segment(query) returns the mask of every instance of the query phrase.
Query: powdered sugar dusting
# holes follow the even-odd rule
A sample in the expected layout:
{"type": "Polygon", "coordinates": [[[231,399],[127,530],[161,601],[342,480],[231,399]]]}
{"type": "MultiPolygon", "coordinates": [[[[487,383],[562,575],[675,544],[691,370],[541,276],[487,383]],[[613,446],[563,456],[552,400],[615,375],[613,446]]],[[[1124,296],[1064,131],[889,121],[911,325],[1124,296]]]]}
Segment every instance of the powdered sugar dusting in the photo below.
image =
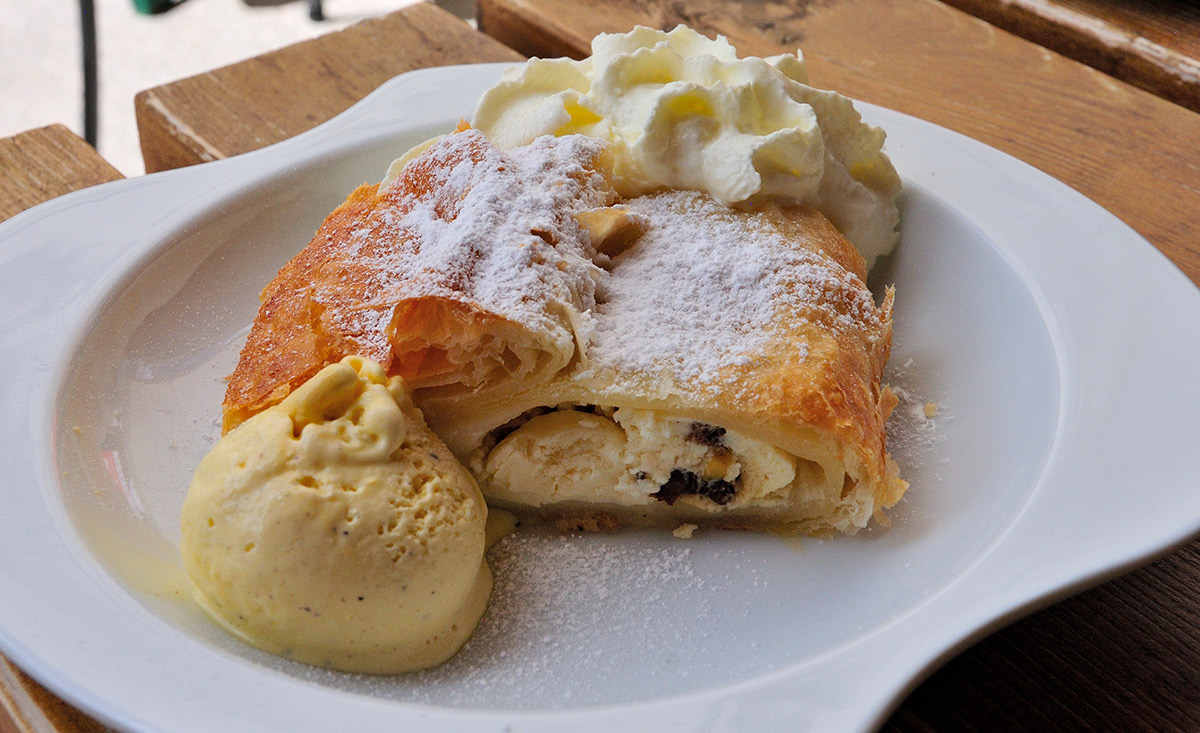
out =
{"type": "Polygon", "coordinates": [[[936,414],[928,415],[929,396],[921,393],[916,386],[909,384],[907,369],[912,364],[910,359],[905,365],[891,366],[887,369],[886,380],[899,401],[887,423],[888,451],[901,467],[903,475],[921,468],[927,457],[945,438],[939,427],[953,418],[953,412],[944,404],[938,403],[936,414]]]}
{"type": "MultiPolygon", "coordinates": [[[[305,678],[323,685],[417,703],[476,708],[559,709],[606,702],[604,685],[587,685],[588,678],[610,676],[612,670],[626,668],[660,679],[665,688],[686,689],[688,675],[712,673],[705,650],[712,646],[708,628],[723,622],[714,617],[710,597],[726,590],[724,580],[710,585],[694,567],[692,545],[678,540],[634,542],[600,534],[564,535],[552,530],[526,527],[492,547],[487,556],[496,581],[488,609],[473,637],[458,654],[439,667],[402,676],[353,675],[294,665],[305,678]],[[688,670],[678,669],[681,657],[689,660],[688,670]],[[686,623],[679,622],[680,613],[686,613],[686,623]]],[[[723,671],[729,668],[727,661],[718,658],[710,661],[723,671]]],[[[640,685],[625,693],[636,698],[640,685]]]]}
{"type": "Polygon", "coordinates": [[[343,250],[327,265],[352,269],[359,283],[356,302],[344,303],[342,282],[335,280],[313,293],[313,301],[326,306],[337,331],[386,351],[386,329],[393,305],[402,299],[435,296],[466,303],[541,332],[563,332],[569,328],[558,316],[558,302],[578,311],[593,307],[594,271],[590,239],[571,214],[610,203],[614,195],[603,176],[593,168],[604,143],[583,137],[543,138],[526,147],[502,152],[474,130],[446,136],[408,165],[384,192],[388,204],[374,209],[349,232],[343,250]]]}
{"type": "MultiPolygon", "coordinates": [[[[682,592],[695,599],[698,616],[706,612],[707,602],[699,591],[705,583],[694,573],[688,548],[650,549],[606,543],[603,539],[533,533],[510,536],[491,551],[489,561],[495,571],[495,585],[490,607],[474,637],[455,658],[441,667],[418,674],[417,681],[435,690],[437,681],[453,681],[456,692],[448,699],[437,699],[442,704],[464,704],[485,688],[490,696],[513,700],[513,691],[533,688],[541,681],[576,674],[581,667],[599,670],[621,667],[608,640],[614,636],[638,641],[630,646],[653,658],[655,648],[664,653],[681,639],[664,638],[664,630],[648,613],[682,592]]],[[[548,690],[546,697],[551,707],[584,704],[588,701],[575,699],[570,690],[548,690]]],[[[696,629],[676,630],[675,635],[694,636],[696,629]]]]}
{"type": "MultiPolygon", "coordinates": [[[[666,371],[679,383],[702,385],[716,383],[725,367],[748,364],[761,354],[782,312],[817,319],[828,329],[878,329],[882,317],[859,277],[823,254],[800,248],[762,212],[740,212],[695,192],[668,192],[631,200],[628,207],[649,221],[648,230],[632,249],[620,256],[599,289],[596,321],[589,345],[589,356],[599,368],[612,367],[617,373],[666,371]]],[[[807,343],[796,344],[801,361],[808,356],[807,343]]]]}

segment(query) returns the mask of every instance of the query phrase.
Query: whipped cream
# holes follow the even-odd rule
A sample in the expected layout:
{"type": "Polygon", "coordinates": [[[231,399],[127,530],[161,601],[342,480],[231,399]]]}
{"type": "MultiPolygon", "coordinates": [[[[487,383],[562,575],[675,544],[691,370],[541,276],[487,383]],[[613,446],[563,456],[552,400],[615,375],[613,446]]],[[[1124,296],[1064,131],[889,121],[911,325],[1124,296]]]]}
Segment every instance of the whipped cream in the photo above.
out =
{"type": "Polygon", "coordinates": [[[480,100],[472,123],[500,147],[519,147],[542,135],[584,134],[610,142],[615,187],[627,198],[662,188],[699,190],[727,204],[764,200],[813,206],[826,215],[858,248],[869,266],[895,246],[899,216],[894,200],[902,183],[882,148],[885,132],[864,123],[848,97],[809,86],[802,54],[740,59],[725,38],[710,39],[682,25],[667,33],[642,26],[624,34],[601,34],[593,40],[591,57],[578,61],[567,59],[534,59],[509,71],[480,100]]]}

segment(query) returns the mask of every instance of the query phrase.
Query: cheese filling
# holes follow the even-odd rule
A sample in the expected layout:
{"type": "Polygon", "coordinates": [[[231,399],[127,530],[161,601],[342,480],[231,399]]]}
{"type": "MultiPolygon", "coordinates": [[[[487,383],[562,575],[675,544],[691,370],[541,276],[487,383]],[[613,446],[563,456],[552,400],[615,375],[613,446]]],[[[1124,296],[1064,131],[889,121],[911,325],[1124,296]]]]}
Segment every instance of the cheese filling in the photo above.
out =
{"type": "Polygon", "coordinates": [[[494,430],[470,459],[472,467],[488,486],[491,500],[533,507],[562,502],[609,503],[632,506],[657,503],[715,512],[748,504],[765,505],[784,501],[799,471],[821,470],[813,464],[796,458],[774,446],[721,427],[652,410],[567,404],[551,408],[536,408],[494,430]]]}

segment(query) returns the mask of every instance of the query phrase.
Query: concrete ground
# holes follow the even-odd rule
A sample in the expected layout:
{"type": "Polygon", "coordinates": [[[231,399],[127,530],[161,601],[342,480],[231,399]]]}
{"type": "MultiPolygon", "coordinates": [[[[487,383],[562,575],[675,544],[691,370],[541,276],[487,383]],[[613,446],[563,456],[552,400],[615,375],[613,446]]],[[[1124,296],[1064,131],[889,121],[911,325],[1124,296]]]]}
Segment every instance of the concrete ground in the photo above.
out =
{"type": "MultiPolygon", "coordinates": [[[[325,22],[310,21],[306,0],[186,0],[167,12],[153,16],[136,13],[132,0],[94,0],[98,55],[98,151],[127,176],[144,173],[132,107],[134,95],[143,89],[206,71],[412,4],[415,0],[324,0],[325,22]]],[[[0,137],[55,123],[62,123],[83,137],[81,33],[78,0],[22,0],[4,3],[0,24],[0,137]]],[[[470,1],[450,0],[441,3],[453,12],[471,15],[470,1]]]]}

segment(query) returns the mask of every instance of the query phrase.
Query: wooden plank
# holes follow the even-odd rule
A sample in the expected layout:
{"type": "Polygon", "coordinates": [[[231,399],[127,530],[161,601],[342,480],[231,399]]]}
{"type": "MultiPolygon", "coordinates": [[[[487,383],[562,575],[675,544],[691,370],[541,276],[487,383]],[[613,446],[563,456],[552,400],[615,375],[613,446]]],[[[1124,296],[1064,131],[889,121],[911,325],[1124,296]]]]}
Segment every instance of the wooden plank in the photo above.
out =
{"type": "Polygon", "coordinates": [[[1200,118],[1197,114],[1015,36],[936,0],[754,0],[735,4],[721,0],[695,0],[686,4],[664,0],[575,0],[567,7],[552,0],[479,0],[479,27],[528,56],[560,51],[579,58],[589,53],[589,41],[596,33],[626,31],[635,23],[667,29],[683,22],[705,33],[726,35],[742,54],[769,55],[803,49],[813,83],[935,122],[1010,153],[1074,187],[1124,220],[1168,255],[1193,281],[1200,282],[1200,137],[1200,118]]]}
{"type": "MultiPolygon", "coordinates": [[[[84,141],[60,124],[0,139],[0,221],[40,203],[76,190],[122,178],[121,174],[84,141]]],[[[97,733],[108,729],[72,707],[44,688],[0,655],[0,733],[43,733],[47,731],[62,733],[97,733]]]]}
{"type": "Polygon", "coordinates": [[[519,54],[471,28],[464,21],[435,6],[421,4],[213,71],[140,92],[134,101],[143,156],[148,172],[171,169],[258,149],[305,131],[339,113],[395,75],[423,67],[452,64],[520,60],[519,54]]]}
{"type": "Polygon", "coordinates": [[[0,733],[103,733],[109,729],[68,704],[47,690],[6,659],[0,655],[0,733]]]}
{"type": "Polygon", "coordinates": [[[121,174],[99,156],[93,148],[62,125],[55,125],[0,139],[0,182],[3,182],[0,198],[0,222],[30,207],[74,190],[121,178],[121,174]]]}
{"type": "Polygon", "coordinates": [[[1200,111],[1200,4],[1182,0],[965,0],[942,0],[1009,31],[1195,111],[1200,111]]]}
{"type": "Polygon", "coordinates": [[[1154,564],[1027,617],[981,641],[945,665],[913,692],[884,726],[885,731],[939,730],[1094,730],[1135,731],[1200,730],[1200,543],[1196,543],[1154,564]]]}

